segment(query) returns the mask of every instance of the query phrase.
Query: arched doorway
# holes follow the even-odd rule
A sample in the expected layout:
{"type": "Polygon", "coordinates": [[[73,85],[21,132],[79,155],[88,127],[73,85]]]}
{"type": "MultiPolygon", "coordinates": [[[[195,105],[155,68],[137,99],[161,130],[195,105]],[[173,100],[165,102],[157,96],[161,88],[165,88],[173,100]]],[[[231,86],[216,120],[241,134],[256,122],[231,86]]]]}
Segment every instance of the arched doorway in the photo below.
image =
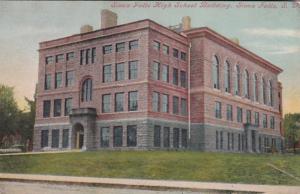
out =
{"type": "Polygon", "coordinates": [[[82,148],[84,145],[84,128],[81,123],[76,123],[73,127],[73,140],[74,144],[73,144],[75,147],[75,149],[82,149],[82,148]]]}

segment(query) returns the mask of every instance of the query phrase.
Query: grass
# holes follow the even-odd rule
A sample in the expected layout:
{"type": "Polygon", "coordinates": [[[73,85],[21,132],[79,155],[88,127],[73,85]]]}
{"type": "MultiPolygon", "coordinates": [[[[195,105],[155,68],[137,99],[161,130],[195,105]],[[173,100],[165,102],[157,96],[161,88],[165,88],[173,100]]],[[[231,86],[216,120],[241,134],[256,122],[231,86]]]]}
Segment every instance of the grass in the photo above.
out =
{"type": "Polygon", "coordinates": [[[0,172],[9,173],[42,174],[79,176],[102,177],[127,178],[158,179],[200,181],[217,182],[240,183],[265,184],[300,185],[300,182],[274,169],[267,165],[269,163],[300,178],[300,156],[286,155],[265,155],[245,154],[223,153],[210,153],[186,151],[187,152],[165,151],[98,151],[96,152],[82,152],[32,155],[6,156],[0,156],[0,172]]]}

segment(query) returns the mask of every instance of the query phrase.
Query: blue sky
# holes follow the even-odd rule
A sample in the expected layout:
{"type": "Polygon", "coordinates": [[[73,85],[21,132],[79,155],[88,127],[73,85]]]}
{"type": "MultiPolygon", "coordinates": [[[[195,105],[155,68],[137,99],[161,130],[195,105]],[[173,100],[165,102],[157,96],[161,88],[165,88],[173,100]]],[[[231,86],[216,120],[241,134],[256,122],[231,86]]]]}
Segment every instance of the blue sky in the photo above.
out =
{"type": "MultiPolygon", "coordinates": [[[[169,8],[158,7],[154,8],[155,2],[150,2],[150,8],[133,8],[136,2],[123,2],[117,3],[130,8],[115,8],[111,6],[112,2],[17,2],[0,1],[0,83],[14,86],[17,97],[20,106],[24,106],[23,95],[32,98],[37,79],[38,63],[38,43],[43,41],[79,33],[80,26],[84,24],[90,24],[96,29],[100,29],[100,13],[101,9],[110,9],[119,14],[118,23],[120,24],[148,18],[166,26],[179,24],[183,16],[189,15],[192,20],[192,27],[197,27],[206,26],[229,38],[236,37],[240,39],[240,45],[261,56],[267,60],[285,70],[279,77],[283,84],[283,88],[284,112],[300,112],[300,78],[299,74],[300,70],[300,3],[292,2],[287,3],[287,8],[281,8],[285,2],[272,3],[278,8],[265,8],[273,5],[264,3],[262,6],[261,2],[248,2],[244,3],[236,2],[197,2],[196,8],[175,8],[177,2],[173,2],[169,8]],[[211,7],[199,7],[202,5],[207,5],[211,7]],[[216,6],[220,6],[225,8],[216,8],[216,6]],[[254,7],[255,8],[245,8],[243,7],[254,7]]],[[[185,2],[185,6],[193,6],[194,2],[185,2]]],[[[166,6],[171,2],[163,2],[166,6]]],[[[141,6],[145,2],[138,2],[141,6]]],[[[184,6],[183,2],[180,6],[184,6]]]]}

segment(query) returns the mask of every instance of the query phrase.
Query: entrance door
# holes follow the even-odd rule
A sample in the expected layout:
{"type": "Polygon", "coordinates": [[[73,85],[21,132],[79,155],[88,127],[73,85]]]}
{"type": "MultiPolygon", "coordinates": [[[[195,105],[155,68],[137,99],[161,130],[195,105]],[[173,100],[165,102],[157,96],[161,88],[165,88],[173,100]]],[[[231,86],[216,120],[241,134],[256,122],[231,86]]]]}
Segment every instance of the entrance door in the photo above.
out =
{"type": "Polygon", "coordinates": [[[82,149],[84,145],[84,129],[82,125],[78,123],[76,124],[75,124],[73,128],[74,132],[72,138],[74,139],[72,140],[74,143],[74,148],[78,149],[82,149]]]}
{"type": "Polygon", "coordinates": [[[78,149],[81,149],[83,147],[84,137],[83,131],[81,134],[81,132],[77,135],[79,135],[78,139],[79,137],[78,143],[78,147],[77,145],[78,149]]]}

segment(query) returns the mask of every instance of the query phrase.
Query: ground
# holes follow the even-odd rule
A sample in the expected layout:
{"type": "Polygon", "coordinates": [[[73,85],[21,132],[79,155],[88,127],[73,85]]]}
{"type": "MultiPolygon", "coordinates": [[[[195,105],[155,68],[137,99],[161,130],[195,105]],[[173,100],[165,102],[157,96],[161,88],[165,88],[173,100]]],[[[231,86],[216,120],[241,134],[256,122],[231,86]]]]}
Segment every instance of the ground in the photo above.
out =
{"type": "Polygon", "coordinates": [[[113,151],[97,151],[93,152],[82,152],[30,155],[8,156],[0,156],[0,172],[11,173],[42,174],[80,176],[101,177],[126,178],[154,179],[181,180],[213,182],[243,183],[258,184],[265,184],[300,185],[300,181],[285,174],[271,167],[270,164],[296,177],[300,177],[300,156],[291,155],[253,154],[217,153],[194,152],[190,151],[113,151]]]}

